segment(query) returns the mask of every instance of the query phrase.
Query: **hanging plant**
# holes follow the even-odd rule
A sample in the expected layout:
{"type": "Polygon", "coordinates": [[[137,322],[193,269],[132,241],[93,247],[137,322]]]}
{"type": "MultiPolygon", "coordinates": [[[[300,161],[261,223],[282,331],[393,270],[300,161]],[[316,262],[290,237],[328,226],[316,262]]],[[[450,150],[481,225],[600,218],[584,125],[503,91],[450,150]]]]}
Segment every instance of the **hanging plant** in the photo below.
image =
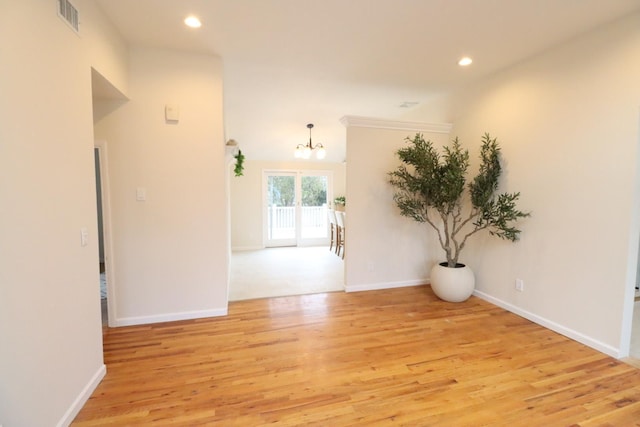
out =
{"type": "Polygon", "coordinates": [[[238,150],[238,152],[234,157],[236,160],[235,169],[234,167],[235,176],[243,176],[244,165],[243,165],[245,158],[244,154],[242,154],[241,150],[238,150]]]}

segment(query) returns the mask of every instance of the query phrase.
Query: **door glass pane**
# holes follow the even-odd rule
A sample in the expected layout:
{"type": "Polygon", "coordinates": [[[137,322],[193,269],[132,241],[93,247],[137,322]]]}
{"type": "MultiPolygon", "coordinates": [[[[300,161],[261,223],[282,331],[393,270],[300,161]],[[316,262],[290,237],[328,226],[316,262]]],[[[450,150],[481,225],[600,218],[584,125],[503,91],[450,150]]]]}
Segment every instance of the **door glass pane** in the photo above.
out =
{"type": "Polygon", "coordinates": [[[328,237],[327,210],[327,176],[301,176],[301,183],[302,204],[301,215],[301,238],[323,238],[328,237]]]}
{"type": "Polygon", "coordinates": [[[269,240],[291,239],[295,239],[295,202],[296,198],[295,193],[295,176],[268,176],[267,187],[267,232],[269,240]]]}

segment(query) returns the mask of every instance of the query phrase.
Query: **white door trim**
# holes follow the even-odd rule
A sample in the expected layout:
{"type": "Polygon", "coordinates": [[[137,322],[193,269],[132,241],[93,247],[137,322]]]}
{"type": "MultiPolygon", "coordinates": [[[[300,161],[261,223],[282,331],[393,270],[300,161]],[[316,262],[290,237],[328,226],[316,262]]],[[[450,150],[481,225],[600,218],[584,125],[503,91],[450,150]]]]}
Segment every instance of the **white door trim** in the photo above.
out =
{"type": "Polygon", "coordinates": [[[116,281],[114,263],[111,227],[110,187],[107,141],[103,140],[96,140],[93,145],[98,150],[99,156],[101,197],[102,203],[103,239],[105,264],[105,268],[107,279],[107,302],[108,324],[111,327],[116,326],[116,300],[116,281]]]}

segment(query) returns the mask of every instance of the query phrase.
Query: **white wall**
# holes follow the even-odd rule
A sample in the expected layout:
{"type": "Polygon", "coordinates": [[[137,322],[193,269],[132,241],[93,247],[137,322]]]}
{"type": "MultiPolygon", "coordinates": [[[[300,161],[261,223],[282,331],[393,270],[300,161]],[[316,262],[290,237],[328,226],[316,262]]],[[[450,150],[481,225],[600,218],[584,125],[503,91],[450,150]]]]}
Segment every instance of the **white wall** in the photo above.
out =
{"type": "Polygon", "coordinates": [[[393,200],[393,189],[388,182],[388,174],[401,163],[394,153],[405,145],[405,137],[413,137],[418,131],[438,146],[448,142],[448,126],[435,126],[411,123],[394,123],[392,127],[387,123],[347,117],[347,190],[346,225],[345,286],[347,291],[366,290],[428,283],[429,270],[435,262],[440,262],[443,254],[437,245],[435,235],[427,224],[420,224],[401,216],[393,200]]]}
{"type": "Polygon", "coordinates": [[[344,163],[289,161],[278,162],[268,161],[246,160],[245,165],[244,175],[240,177],[235,177],[233,171],[234,160],[232,159],[230,175],[231,243],[232,250],[260,249],[264,247],[263,234],[262,180],[264,170],[285,170],[289,171],[304,170],[316,170],[331,171],[333,179],[333,197],[345,195],[345,171],[346,167],[344,163]]]}
{"type": "Polygon", "coordinates": [[[222,62],[215,56],[154,49],[131,48],[128,101],[110,113],[104,115],[96,124],[96,137],[107,141],[108,147],[114,267],[114,275],[109,282],[114,288],[115,319],[109,319],[114,325],[136,324],[225,314],[227,307],[228,256],[227,249],[228,241],[225,182],[226,176],[222,118],[222,62]],[[165,123],[165,104],[179,105],[180,118],[178,123],[165,123]],[[136,201],[136,188],[145,188],[147,201],[136,201]]]}
{"type": "MultiPolygon", "coordinates": [[[[112,41],[116,48],[93,53],[87,52],[94,38],[90,33],[78,38],[56,14],[56,2],[40,0],[22,0],[11,4],[11,12],[0,14],[0,114],[3,118],[0,128],[0,290],[0,424],[7,426],[40,426],[67,425],[73,418],[104,373],[100,309],[91,94],[91,65],[104,68],[106,74],[127,68],[116,53],[123,48],[117,36],[112,41]],[[88,229],[88,246],[80,246],[80,228],[88,229]]],[[[83,25],[109,27],[91,2],[78,2],[84,12],[83,25]]]]}
{"type": "Polygon", "coordinates": [[[128,45],[122,38],[119,32],[103,14],[99,7],[94,4],[94,0],[73,0],[73,4],[78,8],[81,14],[81,35],[80,42],[91,66],[108,79],[111,85],[117,87],[119,91],[126,94],[128,90],[128,64],[127,59],[129,52],[128,45]]]}
{"type": "Polygon", "coordinates": [[[581,37],[510,69],[467,91],[454,100],[453,131],[464,142],[478,141],[483,132],[489,132],[501,142],[505,163],[503,190],[522,192],[521,208],[532,211],[532,217],[522,222],[522,240],[514,245],[487,237],[473,241],[464,254],[466,261],[476,272],[478,290],[490,299],[610,354],[623,356],[629,333],[622,333],[629,316],[637,258],[639,213],[637,207],[640,82],[640,14],[628,18],[581,37]],[[524,280],[525,290],[521,294],[513,289],[516,277],[524,280]]]}

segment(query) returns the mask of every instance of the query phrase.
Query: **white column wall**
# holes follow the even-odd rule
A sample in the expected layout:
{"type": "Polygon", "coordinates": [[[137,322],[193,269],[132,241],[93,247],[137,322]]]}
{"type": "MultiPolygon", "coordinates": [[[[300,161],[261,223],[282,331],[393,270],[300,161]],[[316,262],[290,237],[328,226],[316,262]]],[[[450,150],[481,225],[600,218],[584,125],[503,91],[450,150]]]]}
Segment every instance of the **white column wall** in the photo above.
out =
{"type": "Polygon", "coordinates": [[[0,131],[0,424],[7,426],[41,426],[68,425],[104,374],[100,310],[96,197],[94,172],[91,85],[91,66],[101,67],[107,75],[120,73],[119,81],[125,81],[126,58],[120,55],[125,46],[92,2],[79,2],[84,26],[110,32],[109,40],[99,40],[97,31],[77,35],[56,15],[56,2],[37,0],[22,0],[11,4],[7,13],[0,14],[0,115],[3,119],[0,131]],[[87,246],[81,246],[80,234],[83,228],[87,230],[87,246]]]}
{"type": "Polygon", "coordinates": [[[419,132],[439,146],[448,142],[449,136],[447,131],[432,131],[429,125],[394,124],[400,125],[401,129],[387,129],[383,120],[372,126],[357,119],[347,119],[347,188],[346,227],[345,286],[347,291],[354,291],[406,286],[428,283],[430,269],[435,262],[440,262],[443,256],[435,234],[427,224],[419,224],[408,218],[401,216],[393,200],[393,189],[388,182],[388,174],[401,163],[394,152],[405,146],[405,137],[412,137],[419,132]]]}
{"type": "Polygon", "coordinates": [[[111,319],[114,325],[137,324],[226,314],[227,309],[228,261],[228,243],[225,150],[222,120],[222,63],[216,56],[155,49],[132,48],[130,60],[129,100],[96,123],[96,137],[107,141],[108,146],[114,267],[114,276],[110,282],[114,289],[115,319],[111,319]],[[165,107],[168,103],[179,107],[179,122],[165,122],[165,107]],[[135,200],[138,187],[146,192],[146,201],[135,200]]]}

